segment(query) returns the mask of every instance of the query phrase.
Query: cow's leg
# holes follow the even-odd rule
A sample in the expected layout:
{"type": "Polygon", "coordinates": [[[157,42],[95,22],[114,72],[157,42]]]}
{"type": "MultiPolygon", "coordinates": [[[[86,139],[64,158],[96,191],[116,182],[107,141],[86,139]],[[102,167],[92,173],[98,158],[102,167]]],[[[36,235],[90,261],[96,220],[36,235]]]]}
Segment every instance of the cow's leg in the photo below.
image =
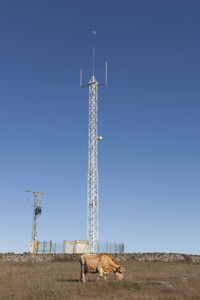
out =
{"type": "Polygon", "coordinates": [[[104,274],[104,281],[107,281],[107,274],[104,274]]]}
{"type": "Polygon", "coordinates": [[[82,272],[83,266],[80,260],[80,279],[82,282],[82,272]]]}
{"type": "Polygon", "coordinates": [[[103,276],[103,271],[101,266],[100,266],[97,268],[99,275],[97,279],[98,280],[100,280],[103,276]]]}
{"type": "Polygon", "coordinates": [[[82,267],[81,266],[80,279],[82,282],[85,282],[85,277],[84,272],[82,267]]]}
{"type": "Polygon", "coordinates": [[[85,283],[86,281],[86,275],[87,271],[83,265],[81,267],[81,281],[85,283]]]}

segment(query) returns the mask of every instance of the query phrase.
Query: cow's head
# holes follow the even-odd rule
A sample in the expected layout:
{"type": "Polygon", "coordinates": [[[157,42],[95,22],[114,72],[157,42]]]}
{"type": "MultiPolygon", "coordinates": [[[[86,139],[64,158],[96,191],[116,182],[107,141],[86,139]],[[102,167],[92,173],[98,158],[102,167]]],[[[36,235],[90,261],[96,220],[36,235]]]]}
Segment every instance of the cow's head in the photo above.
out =
{"type": "Polygon", "coordinates": [[[122,266],[118,266],[120,267],[116,270],[116,276],[118,280],[122,280],[123,278],[123,274],[125,271],[125,270],[122,266]]]}

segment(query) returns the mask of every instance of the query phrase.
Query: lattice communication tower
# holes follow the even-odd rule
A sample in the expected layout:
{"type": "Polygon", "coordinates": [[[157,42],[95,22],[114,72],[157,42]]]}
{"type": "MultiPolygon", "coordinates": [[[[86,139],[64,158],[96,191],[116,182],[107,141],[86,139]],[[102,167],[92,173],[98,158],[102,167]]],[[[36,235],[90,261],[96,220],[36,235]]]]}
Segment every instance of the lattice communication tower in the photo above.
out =
{"type": "Polygon", "coordinates": [[[42,212],[41,200],[39,199],[39,195],[43,195],[44,193],[36,191],[26,190],[26,192],[29,192],[33,194],[33,204],[30,205],[33,207],[33,214],[32,231],[32,239],[33,241],[37,241],[38,239],[38,219],[42,212]]]}
{"type": "Polygon", "coordinates": [[[88,167],[87,190],[87,239],[89,243],[90,249],[90,253],[94,253],[98,252],[98,212],[99,206],[98,183],[98,141],[102,140],[102,136],[98,136],[98,87],[103,85],[107,86],[107,61],[105,67],[105,82],[99,83],[96,79],[94,73],[94,69],[95,47],[93,47],[93,69],[92,76],[90,80],[87,84],[82,85],[82,68],[80,71],[80,87],[89,86],[89,113],[88,136],[88,167]]]}

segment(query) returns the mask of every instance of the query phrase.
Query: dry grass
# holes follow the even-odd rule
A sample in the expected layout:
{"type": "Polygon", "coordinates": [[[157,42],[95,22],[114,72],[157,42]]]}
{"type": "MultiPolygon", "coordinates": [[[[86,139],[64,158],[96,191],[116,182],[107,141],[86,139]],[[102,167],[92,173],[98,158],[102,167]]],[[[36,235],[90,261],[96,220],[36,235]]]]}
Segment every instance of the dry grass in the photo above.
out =
{"type": "Polygon", "coordinates": [[[47,300],[59,300],[72,299],[76,300],[85,299],[89,300],[92,299],[100,300],[104,299],[115,300],[119,299],[152,300],[173,300],[177,299],[186,300],[195,300],[200,299],[200,265],[196,265],[191,263],[169,263],[153,262],[145,263],[129,260],[123,264],[127,271],[122,282],[115,280],[114,276],[110,275],[107,282],[101,281],[96,282],[97,275],[89,274],[88,281],[85,285],[79,281],[80,277],[80,268],[78,262],[55,262],[39,264],[31,264],[27,263],[21,264],[16,264],[0,263],[0,299],[7,300],[47,300]]]}

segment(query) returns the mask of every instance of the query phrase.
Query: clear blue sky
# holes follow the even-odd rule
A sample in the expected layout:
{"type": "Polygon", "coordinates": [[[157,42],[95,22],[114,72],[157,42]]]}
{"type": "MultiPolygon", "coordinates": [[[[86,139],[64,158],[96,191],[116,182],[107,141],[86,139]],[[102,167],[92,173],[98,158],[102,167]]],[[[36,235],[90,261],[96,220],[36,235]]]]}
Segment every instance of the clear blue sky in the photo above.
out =
{"type": "Polygon", "coordinates": [[[44,210],[39,222],[39,240],[51,240],[56,241],[82,239],[86,239],[87,134],[88,122],[88,89],[79,89],[79,71],[82,66],[84,70],[83,78],[85,82],[90,79],[92,64],[92,44],[96,44],[96,80],[104,80],[104,62],[108,60],[108,87],[99,89],[99,134],[104,137],[99,146],[100,223],[99,234],[101,241],[109,241],[124,242],[127,251],[164,251],[192,253],[200,253],[200,239],[199,235],[200,223],[200,82],[200,2],[179,0],[162,1],[158,0],[116,1],[53,1],[1,0],[0,5],[0,184],[1,217],[0,222],[0,252],[11,251],[21,252],[28,250],[28,243],[31,237],[32,210],[26,201],[26,189],[38,190],[44,192],[43,200],[44,210]],[[95,38],[91,33],[92,29],[97,31],[95,38]]]}

